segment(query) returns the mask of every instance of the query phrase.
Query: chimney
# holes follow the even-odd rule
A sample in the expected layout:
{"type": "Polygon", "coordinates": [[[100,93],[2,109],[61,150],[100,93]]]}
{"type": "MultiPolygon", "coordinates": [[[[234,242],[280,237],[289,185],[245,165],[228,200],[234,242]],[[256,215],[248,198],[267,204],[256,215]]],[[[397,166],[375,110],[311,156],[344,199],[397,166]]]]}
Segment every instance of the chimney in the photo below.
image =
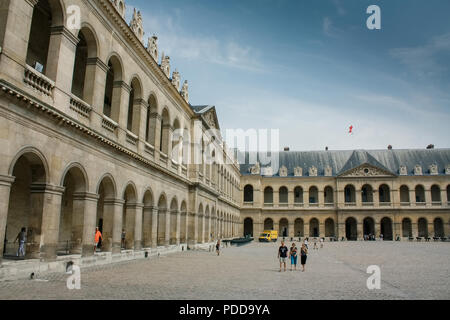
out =
{"type": "Polygon", "coordinates": [[[388,145],[387,149],[388,147],[388,150],[392,150],[392,145],[388,145]]]}
{"type": "Polygon", "coordinates": [[[434,144],[430,144],[425,148],[428,149],[434,149],[434,144]]]}
{"type": "Polygon", "coordinates": [[[284,147],[284,151],[286,152],[291,150],[290,149],[289,147],[284,147]]]}

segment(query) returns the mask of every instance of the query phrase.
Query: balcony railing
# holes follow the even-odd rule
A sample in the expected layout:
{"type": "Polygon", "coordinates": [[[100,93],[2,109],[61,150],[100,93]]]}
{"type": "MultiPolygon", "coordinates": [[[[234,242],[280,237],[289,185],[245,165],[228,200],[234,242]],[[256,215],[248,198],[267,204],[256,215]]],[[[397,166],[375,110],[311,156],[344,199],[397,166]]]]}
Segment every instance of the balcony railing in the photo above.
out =
{"type": "Polygon", "coordinates": [[[273,207],[273,203],[264,203],[264,206],[267,207],[273,207]]]}
{"type": "Polygon", "coordinates": [[[297,207],[303,207],[304,205],[304,203],[302,202],[301,202],[294,203],[294,206],[297,207]]]}
{"type": "Polygon", "coordinates": [[[334,203],[332,202],[327,202],[329,203],[324,203],[324,206],[327,207],[333,207],[334,205],[334,203]]]}
{"type": "Polygon", "coordinates": [[[102,127],[111,132],[114,133],[118,125],[116,122],[104,115],[103,116],[102,123],[102,127]]]}
{"type": "Polygon", "coordinates": [[[416,206],[425,206],[426,204],[426,202],[422,201],[416,201],[416,206]]]}
{"type": "Polygon", "coordinates": [[[375,204],[372,202],[362,202],[362,206],[372,206],[375,204]]]}
{"type": "Polygon", "coordinates": [[[309,203],[309,207],[318,207],[319,205],[319,203],[313,202],[314,203],[309,203]]]}
{"type": "Polygon", "coordinates": [[[43,93],[48,96],[52,97],[55,85],[54,81],[51,80],[41,73],[36,70],[30,66],[26,65],[24,73],[24,82],[36,90],[43,93]]]}
{"type": "Polygon", "coordinates": [[[92,107],[88,104],[79,98],[73,95],[72,95],[70,99],[70,108],[79,114],[87,118],[91,117],[90,116],[90,113],[92,109],[92,107]]]}
{"type": "Polygon", "coordinates": [[[279,207],[288,207],[288,203],[279,203],[279,207]]]}
{"type": "Polygon", "coordinates": [[[410,202],[400,202],[400,205],[403,206],[410,206],[410,202]]]}
{"type": "Polygon", "coordinates": [[[442,202],[440,201],[432,201],[432,206],[438,206],[442,205],[442,202]]]}
{"type": "Polygon", "coordinates": [[[379,205],[382,206],[390,206],[391,204],[391,202],[381,202],[380,200],[379,205]]]}
{"type": "Polygon", "coordinates": [[[253,201],[244,201],[243,205],[244,203],[244,206],[253,206],[253,201]]]}
{"type": "Polygon", "coordinates": [[[139,140],[138,136],[133,133],[129,131],[127,131],[126,134],[126,141],[131,144],[133,145],[137,145],[138,140],[139,140]]]}
{"type": "Polygon", "coordinates": [[[150,144],[146,142],[145,141],[144,150],[145,152],[149,154],[153,157],[154,156],[154,152],[155,148],[150,144]]]}
{"type": "Polygon", "coordinates": [[[345,202],[344,205],[347,206],[356,206],[356,202],[345,202]]]}

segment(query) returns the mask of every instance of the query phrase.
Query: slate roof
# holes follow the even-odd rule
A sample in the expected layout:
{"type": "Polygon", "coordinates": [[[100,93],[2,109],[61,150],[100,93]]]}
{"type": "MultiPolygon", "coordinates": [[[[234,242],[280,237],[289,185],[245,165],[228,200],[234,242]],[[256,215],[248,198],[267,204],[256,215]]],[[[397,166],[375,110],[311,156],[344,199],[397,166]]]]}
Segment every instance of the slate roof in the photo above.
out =
{"type": "Polygon", "coordinates": [[[202,105],[196,106],[190,105],[191,109],[197,114],[202,114],[210,110],[210,109],[214,108],[214,106],[208,105],[202,105]]]}
{"type": "MultiPolygon", "coordinates": [[[[324,176],[325,168],[328,166],[332,168],[332,175],[337,176],[351,169],[366,163],[372,165],[396,175],[399,175],[400,166],[406,166],[408,175],[414,175],[414,168],[417,164],[421,166],[423,175],[429,175],[429,166],[435,163],[438,167],[438,172],[441,176],[445,174],[445,169],[450,163],[450,149],[407,149],[389,150],[367,150],[317,151],[287,151],[272,153],[273,156],[279,156],[279,167],[286,166],[288,171],[288,176],[294,176],[294,167],[302,167],[303,171],[303,176],[308,176],[308,169],[314,165],[318,170],[318,176],[324,176]]],[[[250,175],[250,170],[254,163],[249,164],[249,152],[240,155],[245,157],[245,163],[240,164],[241,175],[250,175]]],[[[261,168],[270,166],[270,163],[261,163],[261,168]]],[[[279,172],[273,172],[273,176],[279,176],[279,172]]]]}

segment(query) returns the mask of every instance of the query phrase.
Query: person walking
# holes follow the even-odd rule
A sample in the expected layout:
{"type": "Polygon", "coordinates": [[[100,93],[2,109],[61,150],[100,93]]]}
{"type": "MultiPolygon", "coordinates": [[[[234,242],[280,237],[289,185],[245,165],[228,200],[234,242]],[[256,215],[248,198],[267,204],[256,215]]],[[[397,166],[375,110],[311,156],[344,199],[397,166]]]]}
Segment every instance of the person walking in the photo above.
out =
{"type": "Polygon", "coordinates": [[[102,237],[102,236],[101,232],[100,232],[98,227],[96,227],[96,229],[94,241],[94,253],[95,253],[97,248],[99,244],[100,239],[103,240],[102,237]]]}
{"type": "Polygon", "coordinates": [[[284,264],[284,271],[286,271],[286,261],[289,249],[285,246],[284,241],[282,241],[278,251],[278,258],[280,262],[280,268],[279,272],[281,272],[282,268],[282,264],[284,264]]]}
{"type": "Polygon", "coordinates": [[[124,249],[125,249],[125,244],[126,234],[125,229],[122,229],[121,240],[121,248],[124,249]]]}
{"type": "Polygon", "coordinates": [[[24,258],[25,254],[25,244],[27,239],[26,228],[24,227],[22,227],[20,232],[18,234],[14,242],[18,241],[19,243],[19,247],[16,256],[18,256],[18,257],[22,255],[24,258]]]}
{"type": "Polygon", "coordinates": [[[291,269],[290,269],[292,272],[292,266],[294,266],[294,269],[297,270],[297,252],[298,250],[294,243],[292,243],[292,245],[290,249],[289,256],[291,260],[291,269]]]}
{"type": "Polygon", "coordinates": [[[218,240],[216,244],[216,251],[218,257],[220,254],[220,240],[218,240]]]}
{"type": "Polygon", "coordinates": [[[308,238],[305,238],[304,243],[304,244],[306,247],[307,249],[308,247],[308,238]]]}
{"type": "Polygon", "coordinates": [[[308,251],[307,247],[303,244],[300,251],[301,261],[302,268],[302,272],[306,271],[305,270],[305,266],[307,258],[308,251]]]}
{"type": "Polygon", "coordinates": [[[320,248],[323,248],[324,238],[320,238],[320,248]]]}
{"type": "Polygon", "coordinates": [[[317,240],[318,239],[314,238],[314,242],[313,251],[314,249],[318,250],[317,244],[317,240]]]}

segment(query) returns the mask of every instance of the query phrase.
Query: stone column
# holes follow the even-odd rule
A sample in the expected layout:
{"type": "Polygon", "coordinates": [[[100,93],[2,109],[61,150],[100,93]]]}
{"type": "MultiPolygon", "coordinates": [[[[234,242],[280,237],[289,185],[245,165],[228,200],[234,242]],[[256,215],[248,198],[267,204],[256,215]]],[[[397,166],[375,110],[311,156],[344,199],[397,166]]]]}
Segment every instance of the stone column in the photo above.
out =
{"type": "Polygon", "coordinates": [[[16,178],[12,176],[8,176],[0,175],[0,266],[1,268],[4,247],[4,243],[6,228],[7,218],[8,214],[9,200],[11,186],[15,179],[16,178]]]}
{"type": "Polygon", "coordinates": [[[180,245],[181,241],[180,237],[181,231],[181,213],[182,212],[178,211],[176,213],[176,245],[180,245]]]}
{"type": "Polygon", "coordinates": [[[412,235],[414,238],[418,237],[418,223],[416,221],[418,220],[415,220],[411,219],[411,223],[412,235]]]}
{"type": "Polygon", "coordinates": [[[139,252],[142,248],[142,231],[143,215],[143,211],[144,205],[142,204],[136,204],[135,209],[135,217],[134,238],[134,250],[139,252]]]}
{"type": "Polygon", "coordinates": [[[125,208],[126,212],[125,217],[125,221],[123,221],[125,231],[126,231],[125,245],[125,249],[134,250],[135,234],[136,213],[138,205],[137,203],[125,203],[125,208]]]}
{"type": "MultiPolygon", "coordinates": [[[[102,235],[103,239],[102,242],[102,246],[103,250],[108,252],[112,252],[113,239],[114,221],[114,216],[116,203],[116,199],[105,199],[103,205],[103,230],[102,235]]],[[[119,248],[120,250],[120,245],[119,248]]]]}
{"type": "Polygon", "coordinates": [[[325,237],[325,225],[324,221],[319,221],[319,236],[320,238],[325,237]]]}
{"type": "Polygon", "coordinates": [[[310,230],[309,219],[308,221],[304,221],[304,236],[306,237],[310,237],[310,230]]]}
{"type": "Polygon", "coordinates": [[[129,96],[131,91],[131,87],[122,81],[115,81],[113,85],[113,93],[112,97],[111,118],[119,124],[119,128],[117,130],[118,140],[121,144],[126,145],[126,140],[127,120],[128,110],[129,96]]]}
{"type": "Polygon", "coordinates": [[[158,208],[154,206],[151,212],[152,216],[151,230],[151,248],[155,249],[156,247],[157,249],[158,231],[158,208]]]}
{"type": "Polygon", "coordinates": [[[106,82],[108,67],[105,63],[98,58],[88,58],[86,66],[85,84],[84,86],[83,95],[85,102],[92,106],[92,107],[96,112],[97,114],[102,115],[104,106],[104,99],[106,87],[106,82]]]}
{"type": "Polygon", "coordinates": [[[0,25],[0,43],[2,48],[1,59],[0,61],[2,73],[7,74],[10,79],[22,83],[24,72],[23,66],[25,66],[33,13],[33,9],[39,0],[27,0],[25,1],[0,1],[0,21],[3,21],[0,25]]]}
{"type": "Polygon", "coordinates": [[[432,207],[432,201],[431,192],[431,188],[427,188],[426,190],[425,188],[425,195],[424,193],[425,197],[426,207],[432,207]]]}
{"type": "MultiPolygon", "coordinates": [[[[96,226],[97,206],[99,195],[90,193],[77,194],[77,196],[83,199],[84,209],[83,221],[82,246],[82,257],[91,256],[94,254],[94,245],[93,245],[95,237],[96,226]]],[[[75,200],[75,194],[74,196],[74,202],[75,200]]]]}
{"type": "Polygon", "coordinates": [[[338,225],[338,229],[337,236],[339,240],[343,237],[345,238],[346,237],[345,228],[345,221],[341,222],[340,220],[337,224],[338,225]]]}
{"type": "Polygon", "coordinates": [[[296,236],[294,234],[294,225],[295,225],[294,221],[288,221],[288,237],[292,237],[296,236]]]}
{"type": "Polygon", "coordinates": [[[357,226],[357,239],[359,240],[363,240],[363,223],[361,221],[357,221],[356,228],[357,226]]]}
{"type": "Polygon", "coordinates": [[[305,207],[309,207],[309,189],[305,189],[307,190],[303,190],[303,203],[305,207]]]}
{"type": "Polygon", "coordinates": [[[56,82],[55,83],[54,96],[55,106],[69,110],[70,97],[67,93],[71,93],[72,86],[73,74],[75,61],[76,47],[79,41],[78,37],[75,37],[73,33],[64,26],[51,27],[51,29],[47,65],[45,66],[46,76],[56,82]]]}
{"type": "Polygon", "coordinates": [[[143,247],[146,248],[150,248],[152,244],[152,235],[153,233],[152,226],[154,222],[152,215],[153,210],[153,206],[144,206],[143,211],[143,247]]]}
{"type": "Polygon", "coordinates": [[[416,206],[416,202],[415,189],[411,189],[410,188],[409,193],[410,206],[416,206]]]}
{"type": "Polygon", "coordinates": [[[111,206],[113,206],[113,215],[112,238],[112,254],[116,254],[121,252],[121,243],[122,229],[124,229],[123,214],[123,208],[125,201],[121,199],[116,199],[111,201],[111,206]]]}
{"type": "MultiPolygon", "coordinates": [[[[33,220],[40,214],[42,214],[42,221],[41,226],[37,226],[38,228],[34,230],[34,234],[38,247],[40,244],[40,258],[46,261],[52,261],[56,259],[58,246],[60,221],[61,205],[62,196],[64,191],[63,187],[42,184],[43,189],[39,190],[37,185],[32,185],[32,197],[38,195],[42,201],[42,206],[32,208],[32,212],[33,220]]],[[[31,225],[35,225],[32,221],[31,225]]]]}
{"type": "Polygon", "coordinates": [[[319,190],[318,191],[318,199],[319,207],[322,208],[324,207],[324,201],[325,203],[324,195],[324,191],[325,190],[321,189],[319,190]]]}
{"type": "Polygon", "coordinates": [[[164,215],[165,213],[165,235],[164,244],[165,246],[169,246],[170,244],[170,238],[171,216],[172,212],[168,209],[166,209],[164,215]]]}

